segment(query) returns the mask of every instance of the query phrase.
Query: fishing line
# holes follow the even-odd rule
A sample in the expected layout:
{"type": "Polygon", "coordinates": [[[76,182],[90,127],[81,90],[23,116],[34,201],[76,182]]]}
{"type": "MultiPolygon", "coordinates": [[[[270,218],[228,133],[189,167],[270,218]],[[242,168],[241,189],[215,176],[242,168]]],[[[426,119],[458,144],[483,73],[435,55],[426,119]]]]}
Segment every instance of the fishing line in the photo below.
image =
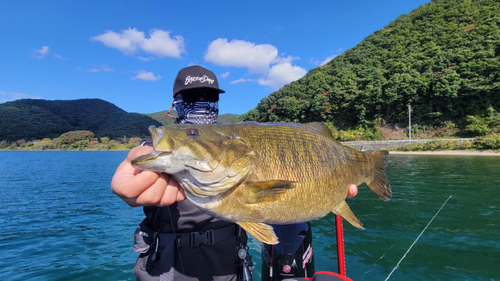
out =
{"type": "MultiPolygon", "coordinates": [[[[173,242],[177,245],[178,254],[181,266],[183,276],[185,273],[181,256],[180,249],[180,245],[178,245],[177,240],[177,238],[174,239],[177,241],[173,242]]],[[[171,213],[170,208],[170,206],[168,206],[166,207],[169,213],[170,220],[174,237],[177,237],[175,230],[171,213]]],[[[175,265],[174,267],[174,273],[175,271],[175,265]]]]}
{"type": "MultiPolygon", "coordinates": [[[[376,265],[380,260],[384,258],[387,252],[394,247],[399,240],[403,237],[406,232],[407,231],[405,231],[390,247],[386,250],[380,258],[376,260],[371,269],[365,272],[362,276],[362,280],[363,280],[365,275],[370,272],[374,270],[376,265]]],[[[409,229],[409,226],[408,226],[406,230],[407,230],[409,229]]]]}
{"type": "MultiPolygon", "coordinates": [[[[283,243],[279,243],[278,245],[280,245],[281,253],[284,254],[283,243]]],[[[280,233],[280,229],[279,227],[277,228],[278,232],[278,237],[282,237],[280,233]]]]}
{"type": "Polygon", "coordinates": [[[406,256],[408,253],[416,243],[428,227],[439,213],[442,209],[447,203],[452,196],[450,195],[443,204],[437,212],[429,222],[423,230],[409,248],[397,264],[387,277],[385,280],[386,281],[388,280],[393,273],[399,266],[402,261],[406,256]]]}

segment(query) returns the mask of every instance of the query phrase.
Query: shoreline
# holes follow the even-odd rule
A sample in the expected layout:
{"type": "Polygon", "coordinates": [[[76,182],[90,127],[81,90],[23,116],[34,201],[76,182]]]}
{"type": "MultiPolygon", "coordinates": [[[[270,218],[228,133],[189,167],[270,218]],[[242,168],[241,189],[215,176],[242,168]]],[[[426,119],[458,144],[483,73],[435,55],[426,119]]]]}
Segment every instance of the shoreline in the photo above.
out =
{"type": "MultiPolygon", "coordinates": [[[[500,151],[488,150],[448,150],[426,151],[405,151],[389,150],[389,154],[400,155],[429,155],[452,156],[500,156],[500,151]]],[[[48,150],[50,149],[44,150],[16,150],[0,149],[0,151],[63,151],[61,152],[70,151],[80,151],[82,152],[87,151],[91,151],[95,152],[98,151],[102,152],[119,151],[129,151],[130,149],[97,150],[91,150],[93,149],[85,150],[60,150],[54,149],[48,150]]]]}
{"type": "Polygon", "coordinates": [[[479,150],[443,150],[439,151],[389,151],[389,154],[410,155],[430,155],[451,156],[500,156],[500,152],[492,150],[483,150],[485,151],[479,150]]]}

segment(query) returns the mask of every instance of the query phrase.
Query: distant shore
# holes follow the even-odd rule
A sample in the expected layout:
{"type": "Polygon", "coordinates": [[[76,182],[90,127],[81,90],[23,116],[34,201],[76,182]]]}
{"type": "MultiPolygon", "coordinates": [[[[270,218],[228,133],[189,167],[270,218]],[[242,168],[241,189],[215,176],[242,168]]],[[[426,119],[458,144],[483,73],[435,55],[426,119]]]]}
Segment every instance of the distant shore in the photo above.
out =
{"type": "MultiPolygon", "coordinates": [[[[426,155],[459,156],[500,156],[500,151],[490,150],[447,150],[425,151],[400,151],[390,150],[389,152],[390,154],[409,155],[426,155]]],[[[56,150],[53,149],[49,150],[16,150],[0,149],[0,151],[130,151],[125,149],[100,150],[94,150],[90,149],[84,150],[56,150]]]]}
{"type": "Polygon", "coordinates": [[[390,151],[390,154],[400,154],[405,155],[403,154],[412,155],[437,155],[464,156],[500,156],[500,151],[486,150],[442,150],[440,151],[390,151]]]}

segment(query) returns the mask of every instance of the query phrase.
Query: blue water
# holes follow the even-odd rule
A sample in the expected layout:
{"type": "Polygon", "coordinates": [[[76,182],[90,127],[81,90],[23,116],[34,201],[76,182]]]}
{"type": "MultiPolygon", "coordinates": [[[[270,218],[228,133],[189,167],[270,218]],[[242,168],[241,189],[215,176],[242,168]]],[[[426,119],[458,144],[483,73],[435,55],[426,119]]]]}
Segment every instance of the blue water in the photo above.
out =
{"type": "MultiPolygon", "coordinates": [[[[447,198],[453,196],[392,275],[391,280],[421,280],[430,278],[440,280],[500,280],[500,157],[413,156],[391,155],[388,173],[393,186],[394,198],[389,202],[381,202],[363,185],[357,197],[347,202],[366,228],[363,232],[345,223],[347,274],[355,280],[384,280],[447,198]]],[[[132,271],[136,256],[132,249],[133,231],[143,217],[141,208],[131,208],[110,192],[109,182],[116,168],[127,152],[62,152],[0,151],[0,195],[2,206],[0,213],[0,280],[135,280],[132,271]]],[[[333,215],[313,222],[316,270],[337,271],[333,215]]],[[[260,281],[260,245],[253,238],[250,242],[252,258],[257,265],[255,279],[260,281]]]]}

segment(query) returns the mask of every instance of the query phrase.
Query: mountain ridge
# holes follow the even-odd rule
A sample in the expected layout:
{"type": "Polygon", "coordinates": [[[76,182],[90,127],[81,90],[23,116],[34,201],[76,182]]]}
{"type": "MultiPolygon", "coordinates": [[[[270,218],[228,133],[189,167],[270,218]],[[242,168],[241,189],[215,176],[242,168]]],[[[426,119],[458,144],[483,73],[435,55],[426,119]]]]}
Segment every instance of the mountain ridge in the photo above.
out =
{"type": "MultiPolygon", "coordinates": [[[[147,114],[127,112],[112,103],[99,99],[90,99],[62,100],[23,99],[7,102],[0,104],[0,140],[14,141],[22,139],[29,140],[48,138],[55,138],[66,132],[82,130],[91,131],[98,137],[121,138],[125,136],[130,137],[143,137],[149,135],[148,127],[152,125],[159,126],[172,124],[173,120],[164,116],[165,111],[147,114]]],[[[234,123],[239,115],[233,114],[221,114],[218,120],[220,124],[234,123]]]]}
{"type": "Polygon", "coordinates": [[[137,136],[142,137],[150,134],[147,129],[149,125],[154,125],[159,126],[162,124],[147,116],[137,113],[129,113],[109,102],[99,99],[55,100],[31,99],[21,99],[0,104],[0,140],[14,141],[20,139],[29,140],[47,138],[55,138],[68,131],[83,130],[93,131],[97,137],[104,137],[117,138],[127,136],[137,136]]]}

